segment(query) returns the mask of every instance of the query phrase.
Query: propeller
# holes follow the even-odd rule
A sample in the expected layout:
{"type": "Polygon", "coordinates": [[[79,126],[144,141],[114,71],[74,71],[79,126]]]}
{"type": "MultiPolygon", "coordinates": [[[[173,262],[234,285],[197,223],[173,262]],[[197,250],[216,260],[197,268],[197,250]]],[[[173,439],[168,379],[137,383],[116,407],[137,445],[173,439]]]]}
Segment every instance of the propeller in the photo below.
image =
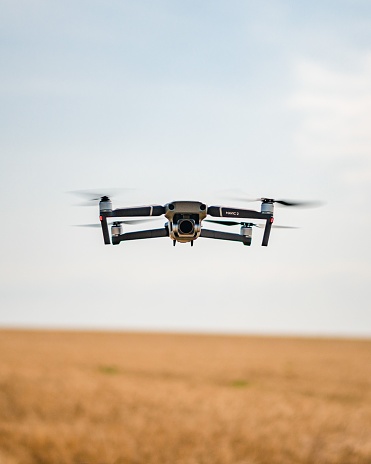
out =
{"type": "Polygon", "coordinates": [[[127,194],[135,190],[131,188],[112,188],[108,189],[99,189],[81,190],[66,192],[82,197],[85,201],[77,206],[95,206],[99,201],[104,200],[108,200],[113,197],[117,196],[121,194],[127,194]]]}
{"type": "MultiPolygon", "coordinates": [[[[160,218],[153,218],[134,220],[127,220],[115,221],[111,223],[108,224],[109,226],[114,225],[126,224],[127,225],[132,225],[149,222],[160,219],[163,219],[159,217],[160,218]]],[[[93,223],[95,224],[82,224],[74,225],[74,227],[79,227],[96,228],[100,228],[102,224],[93,223]]]]}
{"type": "Polygon", "coordinates": [[[264,197],[251,199],[252,198],[239,197],[235,197],[234,200],[237,201],[250,202],[259,201],[265,203],[274,203],[285,206],[300,207],[304,208],[309,207],[317,207],[322,205],[323,203],[320,201],[309,201],[277,200],[269,198],[264,197]]]}
{"type": "MultiPolygon", "coordinates": [[[[218,224],[229,226],[239,225],[247,227],[254,227],[263,228],[266,226],[265,225],[246,222],[230,221],[223,221],[211,220],[205,219],[204,222],[208,222],[218,224]]],[[[273,225],[272,227],[274,228],[289,229],[298,229],[298,227],[292,226],[273,225]]]]}
{"type": "Polygon", "coordinates": [[[204,222],[208,222],[228,226],[240,225],[244,225],[252,227],[254,226],[260,228],[264,226],[247,222],[229,221],[225,221],[221,220],[221,221],[216,220],[212,220],[204,219],[204,222]]]}

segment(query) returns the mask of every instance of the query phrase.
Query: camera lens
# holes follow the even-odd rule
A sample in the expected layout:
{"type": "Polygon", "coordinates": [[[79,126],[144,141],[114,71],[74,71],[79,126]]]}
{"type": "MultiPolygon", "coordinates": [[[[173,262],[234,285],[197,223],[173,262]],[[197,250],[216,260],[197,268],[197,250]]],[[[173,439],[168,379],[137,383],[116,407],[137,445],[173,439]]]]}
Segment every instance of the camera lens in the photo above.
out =
{"type": "Polygon", "coordinates": [[[182,219],[184,220],[180,220],[178,224],[178,229],[181,234],[189,234],[193,233],[194,229],[194,224],[192,220],[186,219],[182,219]]]}

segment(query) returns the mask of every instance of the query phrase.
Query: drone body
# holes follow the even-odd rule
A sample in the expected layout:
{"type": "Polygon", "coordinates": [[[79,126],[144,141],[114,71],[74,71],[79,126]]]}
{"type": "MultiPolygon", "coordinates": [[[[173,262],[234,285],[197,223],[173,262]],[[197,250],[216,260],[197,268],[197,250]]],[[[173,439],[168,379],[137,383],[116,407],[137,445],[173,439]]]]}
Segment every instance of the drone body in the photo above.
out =
{"type": "Polygon", "coordinates": [[[203,203],[195,201],[176,201],[161,205],[155,205],[112,209],[112,202],[108,196],[101,196],[99,203],[101,228],[103,233],[104,243],[116,245],[123,241],[153,238],[158,237],[168,237],[172,240],[174,245],[178,242],[183,243],[191,242],[192,247],[195,240],[200,237],[241,242],[246,246],[250,246],[252,239],[252,226],[264,227],[262,246],[267,246],[272,225],[274,220],[273,216],[275,199],[261,199],[261,211],[231,208],[220,206],[207,206],[203,203]],[[112,218],[122,218],[145,217],[151,218],[163,216],[168,220],[162,228],[123,233],[122,225],[128,221],[117,220],[111,223],[111,236],[110,236],[107,219],[112,218]],[[241,225],[239,234],[206,229],[201,225],[204,220],[228,226],[235,225],[241,225]],[[265,225],[257,225],[240,219],[257,219],[265,221],[265,225]],[[220,221],[204,219],[208,216],[219,218],[230,218],[234,221],[220,221]]]}

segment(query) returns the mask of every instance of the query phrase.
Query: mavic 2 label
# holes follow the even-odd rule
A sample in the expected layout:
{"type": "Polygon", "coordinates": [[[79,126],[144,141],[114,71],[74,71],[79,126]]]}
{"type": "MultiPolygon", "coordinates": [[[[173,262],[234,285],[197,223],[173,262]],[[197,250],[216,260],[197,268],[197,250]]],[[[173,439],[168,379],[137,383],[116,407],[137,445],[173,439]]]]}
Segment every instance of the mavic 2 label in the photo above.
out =
{"type": "Polygon", "coordinates": [[[239,214],[239,212],[237,211],[226,211],[225,214],[227,215],[238,216],[239,214]]]}

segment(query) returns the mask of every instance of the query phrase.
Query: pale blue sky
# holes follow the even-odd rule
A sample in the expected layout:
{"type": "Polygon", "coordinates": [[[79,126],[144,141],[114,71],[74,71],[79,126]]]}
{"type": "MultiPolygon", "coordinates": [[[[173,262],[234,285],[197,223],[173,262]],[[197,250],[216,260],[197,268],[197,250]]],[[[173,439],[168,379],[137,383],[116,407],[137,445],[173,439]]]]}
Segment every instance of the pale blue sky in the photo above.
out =
{"type": "Polygon", "coordinates": [[[370,286],[371,262],[370,228],[371,168],[371,6],[369,1],[260,2],[243,1],[62,1],[39,1],[2,1],[0,20],[1,171],[2,215],[0,325],[4,325],[327,334],[371,335],[370,286]],[[173,248],[169,239],[123,243],[116,247],[104,247],[100,231],[72,228],[70,224],[96,222],[96,208],[76,208],[68,190],[107,187],[138,187],[130,197],[115,201],[114,206],[193,199],[215,204],[224,201],[221,190],[236,188],[252,196],[326,200],[326,207],[310,210],[276,209],[276,223],[301,226],[295,231],[274,230],[268,249],[260,247],[261,232],[256,230],[251,249],[235,243],[198,240],[193,248],[183,244],[173,248]]]}

